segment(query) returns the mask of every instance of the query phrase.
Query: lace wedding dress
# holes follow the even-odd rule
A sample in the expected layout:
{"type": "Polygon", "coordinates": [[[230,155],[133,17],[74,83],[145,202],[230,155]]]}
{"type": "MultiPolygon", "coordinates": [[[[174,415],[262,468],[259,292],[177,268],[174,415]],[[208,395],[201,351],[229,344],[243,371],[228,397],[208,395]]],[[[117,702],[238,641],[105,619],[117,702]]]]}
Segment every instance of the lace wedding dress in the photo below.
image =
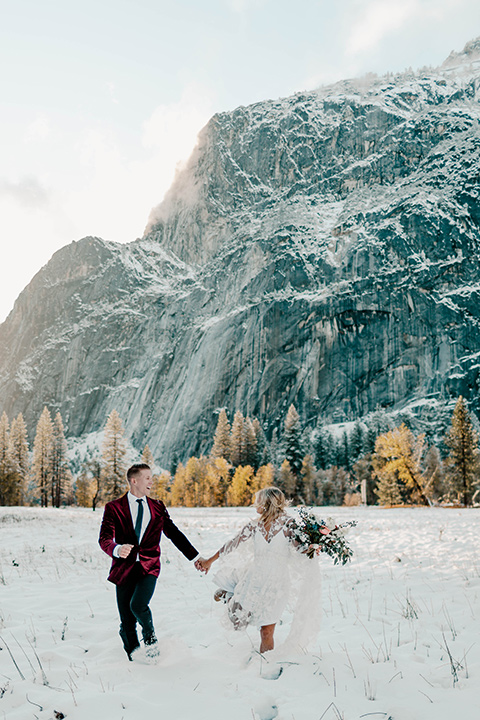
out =
{"type": "Polygon", "coordinates": [[[293,620],[288,639],[304,647],[313,639],[319,626],[320,614],[320,583],[318,561],[310,559],[296,549],[291,526],[291,518],[285,513],[275,520],[267,531],[260,520],[251,521],[232,539],[223,545],[219,552],[221,567],[213,578],[221,588],[231,594],[227,607],[230,619],[236,630],[251,624],[260,626],[278,623],[288,604],[293,612],[293,620]]]}

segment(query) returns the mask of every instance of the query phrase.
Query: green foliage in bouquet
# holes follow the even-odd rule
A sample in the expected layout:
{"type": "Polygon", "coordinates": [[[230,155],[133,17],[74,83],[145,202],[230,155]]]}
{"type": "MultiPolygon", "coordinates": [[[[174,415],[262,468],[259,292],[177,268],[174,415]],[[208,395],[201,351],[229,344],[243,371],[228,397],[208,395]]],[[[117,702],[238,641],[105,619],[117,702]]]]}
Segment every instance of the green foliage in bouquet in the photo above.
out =
{"type": "Polygon", "coordinates": [[[326,521],[317,519],[313,513],[304,508],[298,509],[299,519],[293,520],[292,526],[295,540],[298,548],[312,560],[318,551],[326,553],[333,558],[334,564],[340,563],[344,565],[352,558],[353,552],[344,537],[348,527],[353,527],[357,526],[357,521],[348,521],[338,526],[330,517],[326,521]],[[326,526],[331,531],[326,535],[321,532],[326,526]]]}

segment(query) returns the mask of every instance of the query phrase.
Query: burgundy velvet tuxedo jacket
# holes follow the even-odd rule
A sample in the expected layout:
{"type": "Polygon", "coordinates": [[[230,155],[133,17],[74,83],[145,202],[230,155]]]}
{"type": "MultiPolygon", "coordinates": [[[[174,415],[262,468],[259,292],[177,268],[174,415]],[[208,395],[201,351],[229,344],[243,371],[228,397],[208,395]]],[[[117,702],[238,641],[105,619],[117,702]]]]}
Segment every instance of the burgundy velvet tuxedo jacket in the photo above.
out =
{"type": "Polygon", "coordinates": [[[139,544],[135,533],[127,494],[106,504],[102,521],[99,538],[100,547],[113,559],[108,580],[117,585],[123,584],[134,567],[138,557],[145,574],[159,575],[160,569],[160,540],[162,531],[188,559],[192,560],[198,553],[185,536],[172,521],[163,502],[147,498],[148,506],[150,510],[151,517],[139,544]],[[127,558],[117,558],[113,556],[113,551],[116,545],[129,544],[134,546],[127,558]]]}

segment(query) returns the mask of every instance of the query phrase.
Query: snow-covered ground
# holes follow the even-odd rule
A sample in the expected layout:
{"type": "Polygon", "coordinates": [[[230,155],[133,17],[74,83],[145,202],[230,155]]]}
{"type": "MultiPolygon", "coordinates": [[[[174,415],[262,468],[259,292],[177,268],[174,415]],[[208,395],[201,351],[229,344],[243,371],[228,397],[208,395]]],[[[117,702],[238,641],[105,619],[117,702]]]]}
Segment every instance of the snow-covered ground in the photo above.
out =
{"type": "MultiPolygon", "coordinates": [[[[224,608],[212,600],[214,586],[209,577],[198,574],[166,538],[162,540],[163,570],[151,605],[163,654],[157,666],[127,661],[118,634],[114,587],[105,580],[110,562],[96,544],[101,513],[78,509],[0,508],[0,720],[49,720],[64,716],[70,720],[139,720],[145,718],[229,720],[360,720],[477,720],[480,716],[480,510],[440,509],[327,508],[336,520],[358,519],[358,526],[349,534],[356,556],[347,567],[335,567],[327,557],[321,559],[323,620],[322,631],[311,651],[298,656],[248,659],[258,644],[257,630],[237,633],[222,623],[224,608]]],[[[255,514],[251,508],[173,509],[172,517],[204,554],[214,550],[255,514]]]]}

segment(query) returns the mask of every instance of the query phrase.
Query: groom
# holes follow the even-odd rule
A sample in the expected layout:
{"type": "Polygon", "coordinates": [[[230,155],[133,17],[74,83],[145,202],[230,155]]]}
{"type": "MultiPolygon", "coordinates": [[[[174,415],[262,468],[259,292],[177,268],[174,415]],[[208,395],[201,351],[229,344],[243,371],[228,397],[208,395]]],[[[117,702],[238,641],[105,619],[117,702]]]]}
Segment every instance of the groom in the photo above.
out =
{"type": "Polygon", "coordinates": [[[154,629],[149,603],[153,595],[160,570],[160,540],[162,531],[189,560],[195,559],[199,553],[172,521],[163,503],[149,498],[152,485],[151,469],[146,463],[132,465],[127,472],[129,491],[123,496],[106,504],[99,536],[100,547],[113,559],[108,579],[116,585],[116,598],[121,623],[119,632],[128,658],[132,661],[132,653],[140,647],[136,627],[138,621],[141,627],[147,657],[154,662],[160,653],[154,629]]]}

